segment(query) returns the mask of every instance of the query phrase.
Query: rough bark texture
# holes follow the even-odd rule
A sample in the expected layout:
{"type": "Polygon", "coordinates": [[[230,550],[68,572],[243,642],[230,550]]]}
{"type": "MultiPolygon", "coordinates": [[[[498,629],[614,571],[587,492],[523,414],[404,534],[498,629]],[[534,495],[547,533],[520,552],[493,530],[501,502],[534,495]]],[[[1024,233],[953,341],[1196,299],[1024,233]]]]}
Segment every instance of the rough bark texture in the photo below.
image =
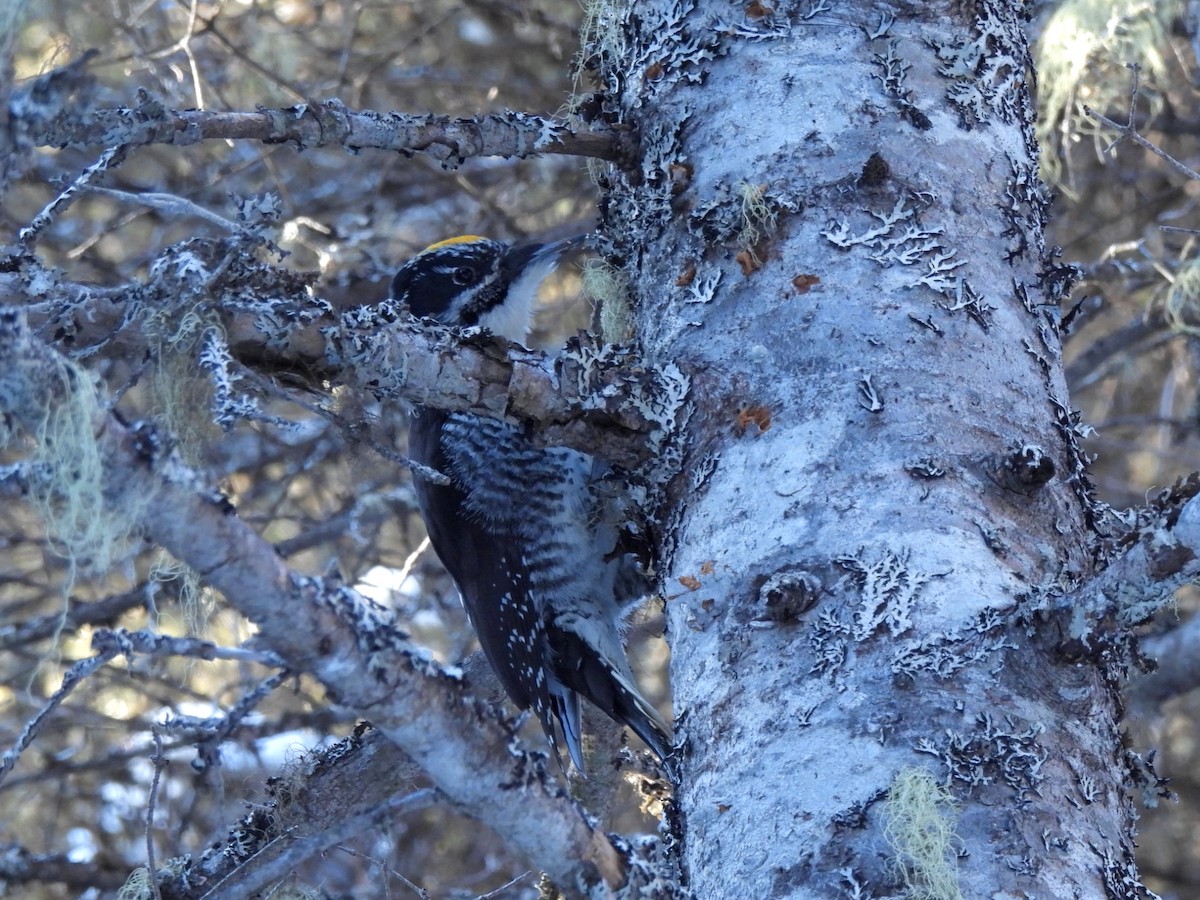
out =
{"type": "Polygon", "coordinates": [[[38,143],[56,147],[163,143],[185,146],[208,140],[253,139],[267,144],[292,143],[299,150],[339,143],[351,150],[374,148],[429,154],[449,169],[474,156],[528,157],[537,154],[563,153],[611,160],[624,151],[618,134],[575,132],[556,119],[511,111],[471,119],[351,110],[337,100],[246,113],[167,109],[145,92],[136,108],[99,109],[85,119],[71,118],[55,122],[38,136],[38,143]]]}
{"type": "Polygon", "coordinates": [[[684,751],[677,809],[686,881],[698,898],[876,896],[949,884],[962,895],[1137,896],[1114,693],[1097,666],[1063,661],[1057,625],[1029,618],[1041,596],[1089,576],[1092,509],[1064,384],[1057,327],[1059,302],[1073,276],[1042,243],[1047,197],[1037,178],[1026,48],[1016,3],[795,7],[661,0],[612,14],[624,40],[599,60],[609,93],[605,114],[635,128],[643,141],[640,167],[608,174],[606,224],[637,299],[638,335],[649,360],[676,360],[694,375],[689,458],[665,505],[664,555],[675,711],[684,751]],[[925,768],[959,805],[928,789],[924,799],[951,833],[934,853],[915,851],[897,775],[925,768]]]}

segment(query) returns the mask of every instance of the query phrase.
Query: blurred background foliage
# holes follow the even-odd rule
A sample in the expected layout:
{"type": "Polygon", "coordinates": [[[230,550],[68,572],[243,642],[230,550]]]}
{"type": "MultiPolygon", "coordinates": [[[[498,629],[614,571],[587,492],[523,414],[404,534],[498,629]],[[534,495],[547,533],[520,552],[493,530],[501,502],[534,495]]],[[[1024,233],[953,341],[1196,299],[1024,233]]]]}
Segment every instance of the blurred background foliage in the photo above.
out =
{"type": "MultiPolygon", "coordinates": [[[[1099,495],[1120,509],[1200,468],[1200,394],[1197,389],[1200,282],[1195,235],[1181,229],[1200,227],[1196,178],[1096,125],[1085,104],[1124,122],[1131,106],[1132,62],[1141,66],[1133,119],[1146,137],[1188,167],[1200,167],[1195,2],[1070,2],[1033,4],[1045,177],[1057,195],[1048,240],[1086,271],[1066,349],[1073,403],[1098,431],[1089,445],[1099,495]]],[[[92,4],[43,0],[27,4],[13,54],[17,79],[29,79],[96,47],[94,104],[123,107],[144,87],[166,107],[245,111],[337,98],[352,107],[465,116],[507,108],[538,113],[560,113],[572,92],[581,10],[575,0],[342,0],[144,0],[92,4]]],[[[229,218],[239,198],[274,193],[282,211],[275,237],[289,267],[314,274],[316,293],[340,305],[377,301],[398,263],[434,240],[465,232],[515,239],[558,236],[591,228],[596,194],[582,161],[559,156],[527,161],[480,159],[448,171],[425,157],[210,141],[189,147],[142,147],[42,235],[36,253],[69,281],[111,287],[136,283],[167,246],[222,229],[181,207],[167,213],[138,201],[139,193],[170,194],[229,218]]],[[[208,397],[162,390],[184,383],[160,355],[130,355],[112,347],[81,353],[131,417],[172,413],[198,428],[188,445],[250,523],[302,572],[339,572],[397,609],[418,640],[450,663],[472,650],[472,638],[452,588],[423,543],[406,473],[301,403],[272,398],[268,408],[294,427],[242,422],[226,433],[206,424],[208,397]]],[[[0,855],[9,844],[49,857],[65,881],[8,885],[14,896],[74,897],[90,887],[113,890],[146,858],[145,812],[151,781],[154,726],[170,715],[220,716],[272,674],[251,662],[142,657],[107,665],[74,692],[0,788],[0,855]]],[[[5,502],[0,510],[0,746],[9,748],[73,661],[88,656],[95,627],[153,628],[236,647],[253,630],[155,554],[131,542],[104,577],[89,572],[86,558],[68,562],[25,502],[5,502]]],[[[162,774],[152,833],[158,861],[204,849],[261,798],[265,779],[302,764],[311,749],[348,732],[355,723],[325,702],[320,687],[301,677],[271,691],[220,746],[221,765],[195,766],[199,754],[186,729],[160,729],[171,766],[162,774]]],[[[523,873],[497,839],[434,803],[311,859],[287,888],[339,896],[406,896],[414,883],[434,896],[477,896],[523,873]]],[[[1194,691],[1160,708],[1129,707],[1134,746],[1161,749],[1158,766],[1182,799],[1144,812],[1141,851],[1147,881],[1165,896],[1200,896],[1200,699],[1194,691]]],[[[0,242],[10,242],[96,155],[46,148],[33,155],[0,204],[0,242]]],[[[565,272],[548,289],[535,343],[551,347],[588,321],[576,273],[565,272]]],[[[646,687],[666,703],[665,653],[652,615],[635,636],[646,687]]],[[[609,812],[612,828],[652,828],[628,793],[609,812]]],[[[403,449],[398,417],[371,409],[382,438],[403,449]]],[[[1195,597],[1181,596],[1179,610],[1150,626],[1165,631],[1194,613],[1195,597]]],[[[501,896],[533,893],[530,875],[501,896]]]]}
{"type": "MultiPolygon", "coordinates": [[[[245,111],[337,98],[350,107],[463,116],[507,108],[553,115],[568,102],[581,10],[574,0],[313,2],[48,2],[28,4],[13,56],[17,80],[35,77],[96,47],[94,104],[128,106],[142,87],[166,107],[245,111]]],[[[277,194],[282,215],[272,237],[287,254],[284,265],[316,276],[315,292],[340,306],[379,301],[398,265],[428,243],[462,232],[531,240],[591,229],[596,198],[583,161],[559,156],[529,161],[481,159],[450,172],[428,158],[332,148],[309,151],[244,142],[211,142],[182,148],[140,147],[102,182],[116,193],[86,193],[40,238],[36,252],[68,281],[112,287],[137,282],[169,245],[196,237],[224,238],[223,228],[181,207],[165,212],[137,201],[146,192],[174,195],[230,219],[238,198],[277,194]]],[[[350,441],[326,417],[278,399],[265,407],[297,427],[241,423],[226,434],[208,424],[206,384],[173,370],[195,364],[184,354],[147,359],[106,347],[82,360],[112,390],[125,390],[120,406],[129,416],[168,414],[175,426],[196,431],[187,443],[247,519],[299,570],[371,582],[373,596],[397,608],[417,640],[451,663],[473,650],[473,638],[452,587],[423,541],[406,471],[350,441]]],[[[70,884],[9,883],[14,896],[73,897],[89,886],[113,890],[146,858],[145,813],[152,779],[153,727],[167,716],[220,716],[271,674],[247,662],[141,657],[108,665],[75,691],[0,789],[0,847],[16,844],[35,854],[55,854],[70,884]]],[[[76,659],[88,656],[94,627],[148,628],[236,647],[253,634],[247,622],[193,587],[189,578],[137,544],[126,547],[111,574],[101,577],[65,561],[26,503],[0,503],[0,747],[7,749],[76,659]],[[99,609],[81,624],[73,612],[99,609]]],[[[200,850],[225,835],[252,804],[263,802],[266,778],[304,767],[310,749],[349,733],[355,721],[328,705],[319,686],[300,677],[271,692],[220,747],[221,764],[196,771],[196,738],[185,729],[168,730],[154,829],[157,861],[200,850]]],[[[407,896],[406,877],[434,896],[484,894],[524,872],[495,838],[441,804],[429,804],[309,861],[290,885],[336,896],[407,896]]],[[[8,242],[98,154],[48,149],[36,153],[2,200],[0,242],[8,242]]],[[[578,309],[579,276],[571,269],[548,288],[536,342],[550,345],[588,322],[588,311],[578,309]]],[[[627,795],[612,811],[614,828],[645,829],[648,822],[627,795]]],[[[383,414],[375,438],[403,450],[402,416],[383,414]]],[[[664,650],[646,650],[649,668],[662,673],[664,650]]],[[[529,875],[504,896],[535,890],[529,875]]]]}

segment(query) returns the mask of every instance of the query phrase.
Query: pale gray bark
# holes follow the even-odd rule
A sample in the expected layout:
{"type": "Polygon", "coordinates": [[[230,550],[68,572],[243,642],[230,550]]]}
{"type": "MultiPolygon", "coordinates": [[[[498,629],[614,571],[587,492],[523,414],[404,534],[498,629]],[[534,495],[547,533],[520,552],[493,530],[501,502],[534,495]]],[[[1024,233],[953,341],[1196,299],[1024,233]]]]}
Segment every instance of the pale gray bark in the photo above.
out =
{"type": "Polygon", "coordinates": [[[467,119],[433,115],[413,115],[349,109],[337,100],[278,109],[263,109],[253,113],[166,109],[148,94],[143,94],[136,108],[94,109],[85,120],[70,118],[49,123],[35,134],[37,144],[54,147],[161,143],[185,146],[207,140],[254,140],[269,143],[293,143],[298,150],[339,144],[353,151],[370,148],[427,154],[449,168],[475,156],[525,157],[558,153],[612,160],[626,150],[619,134],[573,130],[563,121],[513,111],[467,119]]]}
{"type": "Polygon", "coordinates": [[[1042,230],[1048,199],[1037,178],[1026,48],[1016,5],[778,4],[771,16],[720,3],[661,0],[615,16],[625,42],[603,59],[616,116],[642,134],[641,164],[635,172],[611,171],[605,224],[633,285],[641,343],[650,360],[676,360],[694,376],[688,456],[664,503],[663,551],[681,775],[676,803],[686,882],[698,898],[892,896],[938,890],[937,896],[1140,896],[1132,858],[1132,819],[1111,682],[1123,659],[1064,657],[1062,623],[1035,615],[1044,598],[1091,575],[1094,516],[1062,372],[1056,307],[1072,277],[1043,246],[1042,230]],[[927,770],[955,799],[927,798],[952,834],[933,859],[912,854],[899,806],[885,801],[909,766],[927,770]]]}

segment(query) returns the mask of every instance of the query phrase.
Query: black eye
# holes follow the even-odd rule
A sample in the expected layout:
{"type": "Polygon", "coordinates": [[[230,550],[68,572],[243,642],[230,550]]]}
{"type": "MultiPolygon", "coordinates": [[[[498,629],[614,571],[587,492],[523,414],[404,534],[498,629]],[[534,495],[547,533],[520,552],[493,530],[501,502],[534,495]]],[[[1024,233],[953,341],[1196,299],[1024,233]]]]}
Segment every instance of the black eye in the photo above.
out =
{"type": "Polygon", "coordinates": [[[466,285],[475,280],[476,274],[472,268],[464,266],[456,269],[452,273],[451,278],[454,284],[460,286],[466,285]]]}

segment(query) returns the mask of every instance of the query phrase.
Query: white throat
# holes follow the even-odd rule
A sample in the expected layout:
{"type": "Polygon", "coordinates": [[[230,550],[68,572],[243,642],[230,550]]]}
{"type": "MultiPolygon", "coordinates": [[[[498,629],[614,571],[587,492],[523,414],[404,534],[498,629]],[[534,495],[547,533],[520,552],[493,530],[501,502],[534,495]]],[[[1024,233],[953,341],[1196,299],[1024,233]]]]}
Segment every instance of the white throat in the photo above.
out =
{"type": "Polygon", "coordinates": [[[526,340],[532,324],[533,310],[541,284],[555,267],[558,259],[558,254],[553,253],[534,259],[510,286],[504,302],[481,316],[478,323],[495,334],[521,344],[526,340]]]}

